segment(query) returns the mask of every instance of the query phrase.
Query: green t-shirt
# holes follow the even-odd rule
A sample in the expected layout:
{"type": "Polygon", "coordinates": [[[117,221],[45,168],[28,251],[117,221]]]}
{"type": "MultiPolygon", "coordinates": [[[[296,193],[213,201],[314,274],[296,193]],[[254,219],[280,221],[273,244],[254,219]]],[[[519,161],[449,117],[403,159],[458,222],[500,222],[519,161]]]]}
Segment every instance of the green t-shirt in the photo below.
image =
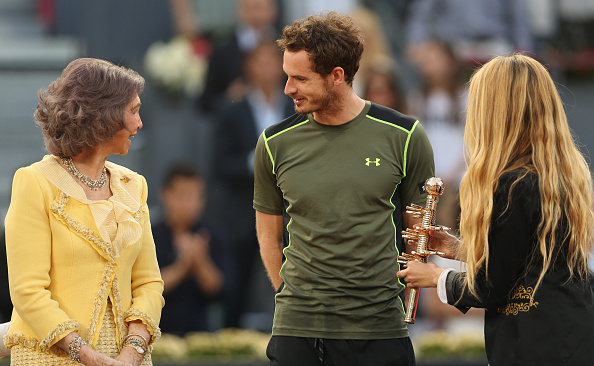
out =
{"type": "Polygon", "coordinates": [[[433,151],[424,130],[418,121],[390,109],[368,102],[362,112],[353,120],[338,126],[323,125],[313,120],[313,115],[295,115],[265,130],[260,137],[255,151],[255,176],[254,209],[268,214],[283,215],[285,225],[283,239],[285,261],[280,272],[283,284],[276,298],[273,335],[341,339],[374,339],[397,338],[408,336],[400,294],[404,287],[396,276],[398,248],[402,246],[402,212],[409,203],[425,205],[424,181],[434,174],[433,151]]]}

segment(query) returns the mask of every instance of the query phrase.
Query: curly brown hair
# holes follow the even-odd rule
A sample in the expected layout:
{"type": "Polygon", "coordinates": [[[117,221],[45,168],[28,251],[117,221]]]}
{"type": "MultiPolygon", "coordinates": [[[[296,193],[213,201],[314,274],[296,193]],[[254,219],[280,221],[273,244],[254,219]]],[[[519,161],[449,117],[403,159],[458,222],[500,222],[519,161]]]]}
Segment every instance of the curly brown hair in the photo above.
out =
{"type": "Polygon", "coordinates": [[[359,64],[364,47],[360,28],[355,26],[352,18],[333,11],[317,15],[313,15],[303,19],[297,20],[284,28],[282,37],[277,42],[283,51],[293,52],[306,51],[309,55],[314,67],[313,71],[323,76],[329,75],[335,67],[340,67],[344,70],[346,82],[351,86],[355,75],[359,68],[359,64]]]}
{"type": "Polygon", "coordinates": [[[42,130],[46,148],[51,154],[61,157],[71,157],[80,154],[84,149],[95,147],[112,139],[117,132],[124,128],[124,115],[125,109],[135,96],[143,91],[145,81],[139,74],[132,70],[114,64],[104,60],[89,58],[80,58],[71,62],[63,71],[61,76],[49,85],[47,89],[38,91],[38,105],[34,115],[35,120],[42,130]]]}

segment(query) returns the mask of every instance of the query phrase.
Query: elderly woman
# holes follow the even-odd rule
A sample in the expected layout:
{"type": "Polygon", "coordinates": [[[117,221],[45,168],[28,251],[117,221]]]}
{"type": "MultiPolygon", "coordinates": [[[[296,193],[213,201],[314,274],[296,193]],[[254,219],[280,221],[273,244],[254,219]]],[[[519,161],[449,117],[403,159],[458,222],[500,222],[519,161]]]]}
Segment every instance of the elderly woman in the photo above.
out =
{"type": "Polygon", "coordinates": [[[11,349],[11,364],[16,365],[68,365],[80,363],[87,365],[151,365],[150,346],[160,335],[158,324],[164,302],[162,297],[163,285],[158,267],[147,207],[147,184],[143,177],[121,166],[105,161],[112,154],[126,155],[131,145],[131,140],[143,126],[139,115],[144,79],[135,72],[102,60],[92,59],[77,59],[67,66],[60,77],[40,93],[35,118],[42,131],[47,149],[51,154],[30,166],[19,169],[14,176],[11,203],[5,220],[10,289],[14,310],[4,343],[11,349]]]}

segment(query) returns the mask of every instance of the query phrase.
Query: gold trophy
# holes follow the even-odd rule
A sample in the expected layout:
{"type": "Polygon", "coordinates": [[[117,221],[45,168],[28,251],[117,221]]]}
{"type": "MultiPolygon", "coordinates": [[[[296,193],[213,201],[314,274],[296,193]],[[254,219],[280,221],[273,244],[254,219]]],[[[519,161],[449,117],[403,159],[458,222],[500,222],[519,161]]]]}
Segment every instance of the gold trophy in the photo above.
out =
{"type": "MultiPolygon", "coordinates": [[[[414,204],[407,206],[407,213],[413,214],[413,217],[422,219],[420,227],[415,229],[407,228],[407,230],[402,232],[403,238],[407,239],[409,243],[416,244],[416,249],[410,253],[403,253],[398,258],[398,263],[402,264],[406,264],[410,261],[415,261],[425,263],[430,255],[443,255],[445,254],[428,248],[429,236],[429,231],[451,230],[449,228],[439,225],[435,225],[436,207],[439,199],[438,197],[443,194],[444,188],[442,180],[437,177],[433,177],[426,180],[425,185],[425,189],[428,194],[425,207],[414,204]]],[[[409,294],[404,321],[411,324],[415,323],[416,312],[420,288],[412,288],[409,294]]]]}

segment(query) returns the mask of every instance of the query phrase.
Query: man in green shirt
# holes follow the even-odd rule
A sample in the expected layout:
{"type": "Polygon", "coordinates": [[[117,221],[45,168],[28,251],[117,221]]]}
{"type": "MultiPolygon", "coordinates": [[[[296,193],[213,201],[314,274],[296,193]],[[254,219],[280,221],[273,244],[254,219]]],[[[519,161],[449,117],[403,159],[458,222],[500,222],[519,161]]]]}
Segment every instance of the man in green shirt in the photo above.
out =
{"type": "Polygon", "coordinates": [[[278,43],[284,51],[283,68],[288,77],[284,93],[293,98],[296,114],[265,130],[260,137],[255,152],[255,180],[254,203],[257,231],[263,260],[272,283],[277,290],[273,334],[267,350],[272,365],[290,366],[317,365],[415,365],[415,359],[404,318],[404,310],[400,295],[405,286],[396,277],[398,252],[404,247],[401,231],[419,221],[403,211],[408,203],[424,205],[426,194],[423,190],[425,180],[434,174],[433,152],[422,126],[415,119],[388,108],[361,99],[353,91],[352,84],[363,49],[362,36],[349,17],[331,12],[297,21],[285,28],[278,43]]]}

